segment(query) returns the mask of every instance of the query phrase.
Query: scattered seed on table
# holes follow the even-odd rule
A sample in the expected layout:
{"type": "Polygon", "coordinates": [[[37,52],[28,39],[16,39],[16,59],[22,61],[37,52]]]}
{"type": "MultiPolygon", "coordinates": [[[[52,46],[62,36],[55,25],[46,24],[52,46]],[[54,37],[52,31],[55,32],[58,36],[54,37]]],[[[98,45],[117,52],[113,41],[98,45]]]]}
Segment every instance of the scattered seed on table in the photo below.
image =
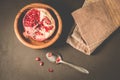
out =
{"type": "Polygon", "coordinates": [[[41,60],[40,57],[36,57],[35,59],[36,61],[40,61],[41,60]]]}
{"type": "Polygon", "coordinates": [[[40,66],[42,66],[44,65],[44,62],[40,61],[39,65],[40,63],[40,66]]]}
{"type": "Polygon", "coordinates": [[[49,72],[53,72],[54,70],[51,68],[48,69],[49,72]]]}

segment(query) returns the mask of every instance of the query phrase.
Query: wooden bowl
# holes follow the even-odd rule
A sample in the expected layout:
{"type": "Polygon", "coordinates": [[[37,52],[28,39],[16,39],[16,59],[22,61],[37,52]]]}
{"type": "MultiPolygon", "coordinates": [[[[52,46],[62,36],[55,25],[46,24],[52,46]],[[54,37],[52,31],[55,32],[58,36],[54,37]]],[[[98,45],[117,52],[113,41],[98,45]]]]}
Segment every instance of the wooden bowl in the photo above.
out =
{"type": "Polygon", "coordinates": [[[33,49],[40,49],[45,48],[50,46],[54,43],[56,42],[56,41],[59,37],[62,31],[62,22],[61,18],[59,14],[55,9],[48,5],[40,3],[34,3],[30,4],[22,8],[18,13],[15,18],[14,25],[14,30],[16,35],[20,42],[24,44],[24,45],[33,49]],[[26,38],[23,36],[24,28],[22,23],[23,17],[24,17],[26,12],[32,8],[45,8],[46,9],[51,13],[55,20],[56,24],[56,29],[54,33],[51,37],[44,41],[40,42],[41,41],[36,41],[30,38],[26,38]]]}

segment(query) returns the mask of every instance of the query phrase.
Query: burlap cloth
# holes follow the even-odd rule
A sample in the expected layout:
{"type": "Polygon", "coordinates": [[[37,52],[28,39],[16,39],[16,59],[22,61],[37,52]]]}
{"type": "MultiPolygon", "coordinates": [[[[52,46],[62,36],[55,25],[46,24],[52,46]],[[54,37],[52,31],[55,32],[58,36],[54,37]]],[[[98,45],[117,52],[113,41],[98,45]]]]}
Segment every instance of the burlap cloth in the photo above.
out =
{"type": "Polygon", "coordinates": [[[120,26],[120,0],[86,0],[85,3],[85,5],[81,8],[73,12],[72,15],[74,19],[76,24],[75,23],[75,27],[71,34],[69,35],[67,40],[66,42],[72,46],[74,48],[88,55],[89,55],[109,36],[120,26]]]}

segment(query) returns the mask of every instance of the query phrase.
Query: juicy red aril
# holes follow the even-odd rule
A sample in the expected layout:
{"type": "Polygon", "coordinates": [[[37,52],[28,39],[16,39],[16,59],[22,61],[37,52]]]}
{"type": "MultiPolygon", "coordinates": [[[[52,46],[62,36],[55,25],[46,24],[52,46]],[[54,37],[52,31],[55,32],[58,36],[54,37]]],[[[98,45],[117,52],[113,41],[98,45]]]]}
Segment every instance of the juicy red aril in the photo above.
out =
{"type": "Polygon", "coordinates": [[[43,35],[43,34],[39,32],[35,32],[36,35],[43,35]]]}
{"type": "Polygon", "coordinates": [[[56,60],[56,63],[60,62],[61,58],[59,56],[56,60]]]}
{"type": "Polygon", "coordinates": [[[25,15],[24,19],[25,17],[23,25],[28,27],[32,27],[36,25],[39,21],[40,19],[39,14],[40,16],[40,12],[39,11],[35,9],[30,9],[32,10],[28,13],[26,14],[28,15],[25,15]]]}
{"type": "Polygon", "coordinates": [[[42,20],[46,22],[45,23],[49,25],[50,23],[51,25],[51,21],[46,17],[42,20]]]}
{"type": "Polygon", "coordinates": [[[44,62],[40,61],[39,65],[40,63],[40,66],[42,66],[44,65],[44,62]]]}
{"type": "Polygon", "coordinates": [[[49,72],[53,72],[54,70],[51,68],[48,69],[49,72]]]}
{"type": "Polygon", "coordinates": [[[47,33],[48,31],[53,29],[53,26],[51,26],[50,27],[51,21],[47,18],[49,17],[47,17],[43,18],[43,20],[41,22],[42,25],[43,23],[42,29],[43,27],[46,31],[47,33]],[[44,26],[44,22],[49,25],[49,26],[44,26]]]}
{"type": "Polygon", "coordinates": [[[48,55],[48,57],[51,57],[52,56],[52,52],[49,52],[48,55]]]}
{"type": "Polygon", "coordinates": [[[40,57],[36,57],[35,59],[36,61],[40,61],[41,60],[40,57]]]}
{"type": "Polygon", "coordinates": [[[50,30],[52,30],[53,26],[48,26],[50,27],[43,26],[43,27],[46,31],[47,32],[50,30]]]}

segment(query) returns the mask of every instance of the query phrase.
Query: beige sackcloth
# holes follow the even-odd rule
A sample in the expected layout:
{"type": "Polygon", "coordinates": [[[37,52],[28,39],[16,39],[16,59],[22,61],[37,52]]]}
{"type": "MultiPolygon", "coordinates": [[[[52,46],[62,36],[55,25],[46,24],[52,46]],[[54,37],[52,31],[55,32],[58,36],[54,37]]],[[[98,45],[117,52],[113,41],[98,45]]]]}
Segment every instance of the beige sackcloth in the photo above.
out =
{"type": "Polygon", "coordinates": [[[81,8],[73,12],[72,15],[74,19],[76,24],[75,23],[75,27],[72,32],[68,37],[66,42],[72,46],[74,48],[88,55],[90,55],[99,45],[115,31],[120,25],[120,0],[86,0],[84,6],[81,8]]]}

